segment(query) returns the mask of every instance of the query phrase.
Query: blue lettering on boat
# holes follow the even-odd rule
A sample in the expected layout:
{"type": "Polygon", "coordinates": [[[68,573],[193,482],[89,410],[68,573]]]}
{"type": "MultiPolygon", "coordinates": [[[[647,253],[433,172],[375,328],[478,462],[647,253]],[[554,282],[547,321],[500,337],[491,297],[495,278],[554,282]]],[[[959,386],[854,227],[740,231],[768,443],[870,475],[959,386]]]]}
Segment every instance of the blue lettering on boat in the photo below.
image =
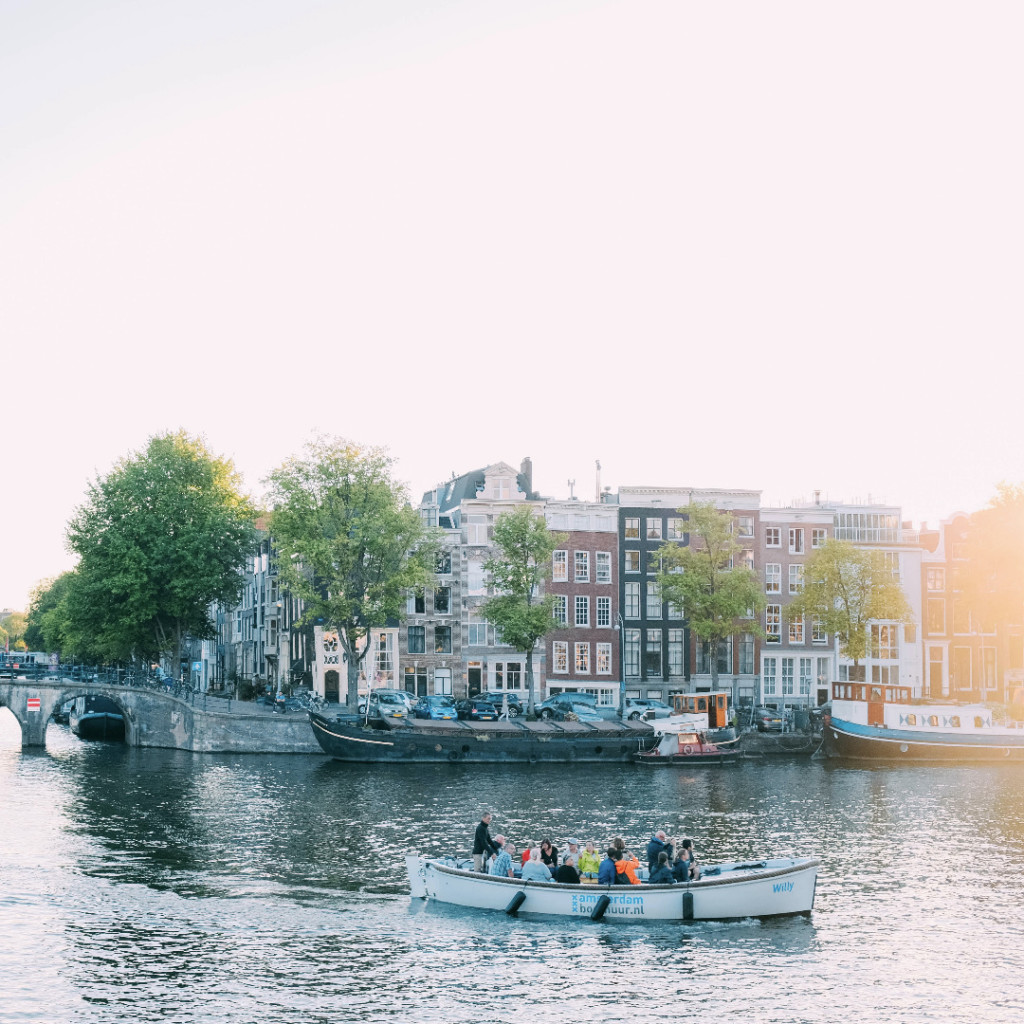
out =
{"type": "Polygon", "coordinates": [[[794,886],[794,882],[782,882],[773,884],[773,892],[778,893],[785,892],[789,892],[793,890],[794,886]]]}
{"type": "MultiPolygon", "coordinates": [[[[644,897],[640,895],[610,895],[611,902],[607,909],[605,914],[632,915],[644,915],[644,897]]],[[[571,909],[573,913],[590,914],[602,893],[588,894],[573,894],[571,909]]]]}

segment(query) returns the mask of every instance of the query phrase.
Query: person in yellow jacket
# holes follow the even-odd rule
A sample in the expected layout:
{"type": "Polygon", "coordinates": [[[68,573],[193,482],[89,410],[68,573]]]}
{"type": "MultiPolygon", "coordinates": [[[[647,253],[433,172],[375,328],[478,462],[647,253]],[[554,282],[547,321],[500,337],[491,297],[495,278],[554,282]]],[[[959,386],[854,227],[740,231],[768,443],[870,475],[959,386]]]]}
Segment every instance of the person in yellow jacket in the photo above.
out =
{"type": "Polygon", "coordinates": [[[580,854],[578,867],[581,877],[585,880],[597,878],[600,864],[600,859],[595,850],[593,842],[588,842],[584,851],[580,854]]]}

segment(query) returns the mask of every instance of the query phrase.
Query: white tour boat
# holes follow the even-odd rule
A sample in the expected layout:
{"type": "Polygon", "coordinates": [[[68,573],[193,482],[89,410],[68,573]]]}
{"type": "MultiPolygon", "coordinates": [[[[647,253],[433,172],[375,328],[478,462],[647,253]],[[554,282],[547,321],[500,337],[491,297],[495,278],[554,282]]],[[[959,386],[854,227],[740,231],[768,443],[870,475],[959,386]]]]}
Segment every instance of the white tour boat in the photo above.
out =
{"type": "Polygon", "coordinates": [[[703,866],[701,879],[673,885],[605,885],[526,881],[474,872],[471,861],[426,858],[413,854],[406,858],[412,896],[465,907],[520,913],[628,921],[660,920],[664,921],[721,920],[811,913],[813,907],[819,858],[774,858],[753,862],[703,866]]]}

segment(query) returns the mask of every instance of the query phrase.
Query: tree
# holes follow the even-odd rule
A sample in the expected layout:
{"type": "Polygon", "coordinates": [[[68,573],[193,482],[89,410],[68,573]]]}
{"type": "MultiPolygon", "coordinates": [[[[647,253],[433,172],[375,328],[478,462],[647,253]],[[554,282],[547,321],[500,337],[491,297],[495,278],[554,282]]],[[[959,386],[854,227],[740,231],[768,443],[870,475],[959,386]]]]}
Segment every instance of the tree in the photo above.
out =
{"type": "Polygon", "coordinates": [[[826,631],[838,635],[840,653],[853,661],[856,667],[868,652],[868,625],[874,621],[909,621],[913,615],[899,583],[880,551],[858,548],[850,542],[834,539],[828,540],[807,559],[804,572],[804,588],[785,609],[786,621],[805,616],[816,617],[826,631]]]}
{"type": "Polygon", "coordinates": [[[1002,484],[986,508],[970,516],[964,549],[965,561],[958,564],[955,584],[963,593],[965,601],[982,622],[997,625],[1019,625],[1024,619],[1024,544],[1020,541],[1024,533],[1024,487],[1002,484]]]}
{"type": "Polygon", "coordinates": [[[90,485],[86,502],[78,509],[67,530],[68,546],[80,559],[67,595],[67,634],[110,660],[146,659],[170,652],[178,666],[185,636],[208,637],[215,634],[208,610],[211,603],[237,601],[242,581],[239,570],[253,546],[255,510],[240,488],[240,481],[230,460],[214,457],[201,439],[179,432],[152,437],[144,450],[122,459],[109,474],[90,485]]]}
{"type": "Polygon", "coordinates": [[[497,595],[483,604],[482,613],[500,632],[501,640],[525,655],[528,696],[527,715],[535,716],[535,690],[532,656],[538,640],[557,627],[553,614],[553,595],[541,595],[541,591],[550,574],[553,551],[566,539],[563,535],[549,533],[544,518],[529,505],[521,505],[500,515],[495,523],[493,540],[498,551],[484,564],[497,595]]]}
{"type": "Polygon", "coordinates": [[[4,639],[9,645],[12,650],[24,651],[29,649],[24,639],[27,626],[27,616],[21,612],[11,612],[0,621],[2,627],[6,635],[4,639]]]}
{"type": "Polygon", "coordinates": [[[61,653],[62,658],[70,652],[64,629],[66,622],[66,598],[74,573],[68,571],[55,578],[48,579],[38,583],[31,593],[25,636],[26,642],[31,650],[61,653]]]}
{"type": "Polygon", "coordinates": [[[270,475],[270,531],[277,553],[279,575],[287,589],[306,603],[302,623],[321,621],[326,628],[337,630],[348,663],[347,704],[353,707],[358,703],[359,664],[369,651],[369,644],[360,645],[370,630],[399,617],[407,591],[425,585],[436,565],[436,547],[417,512],[408,503],[406,490],[391,478],[392,461],[382,449],[358,446],[344,439],[320,438],[304,446],[305,457],[289,459],[270,475]]]}
{"type": "Polygon", "coordinates": [[[667,542],[659,550],[662,568],[657,579],[662,598],[682,609],[691,632],[707,646],[711,668],[713,690],[718,688],[718,651],[722,642],[738,632],[761,634],[758,614],[764,603],[763,588],[755,572],[743,564],[734,564],[744,549],[732,533],[732,515],[718,510],[711,503],[692,503],[678,510],[688,521],[690,542],[687,546],[667,542]]]}

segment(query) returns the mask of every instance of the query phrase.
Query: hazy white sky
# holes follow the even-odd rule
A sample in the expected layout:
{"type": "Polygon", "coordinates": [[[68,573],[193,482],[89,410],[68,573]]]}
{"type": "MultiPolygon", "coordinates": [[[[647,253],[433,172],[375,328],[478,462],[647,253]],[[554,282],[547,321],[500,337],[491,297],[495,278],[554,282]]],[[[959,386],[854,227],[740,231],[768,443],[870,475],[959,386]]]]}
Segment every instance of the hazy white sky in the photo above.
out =
{"type": "Polygon", "coordinates": [[[1021,403],[1024,63],[1019,59],[1024,10],[1018,2],[729,2],[554,0],[0,0],[0,328],[7,473],[0,508],[0,606],[23,607],[33,584],[70,566],[62,532],[89,480],[157,432],[185,427],[234,460],[251,488],[318,430],[388,447],[415,495],[452,473],[531,455],[538,489],[555,497],[594,495],[594,459],[602,460],[604,483],[757,488],[771,504],[809,496],[893,501],[917,522],[984,506],[1000,481],[1024,482],[1021,403]]]}

